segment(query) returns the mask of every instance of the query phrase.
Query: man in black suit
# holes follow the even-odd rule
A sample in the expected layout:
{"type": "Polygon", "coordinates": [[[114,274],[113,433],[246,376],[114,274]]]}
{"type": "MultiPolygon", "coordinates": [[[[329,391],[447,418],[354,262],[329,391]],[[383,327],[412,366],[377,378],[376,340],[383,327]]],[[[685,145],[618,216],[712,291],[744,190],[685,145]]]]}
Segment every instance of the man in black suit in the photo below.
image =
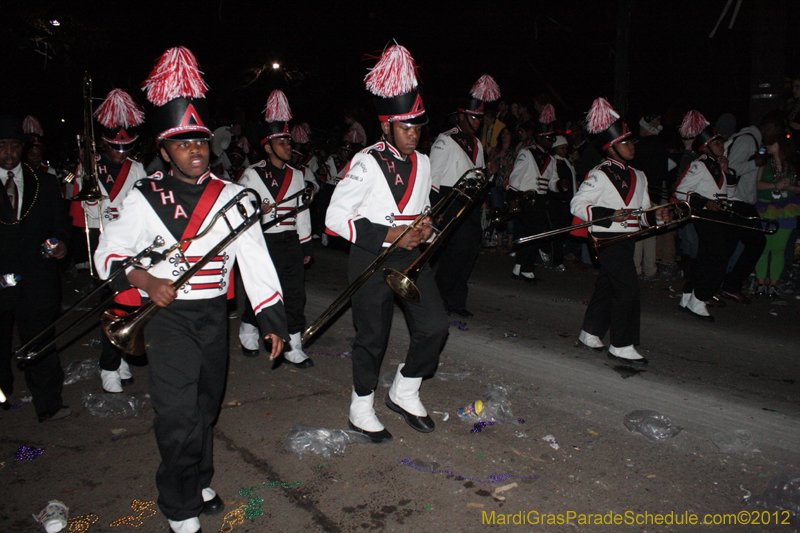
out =
{"type": "MultiPolygon", "coordinates": [[[[66,255],[66,243],[71,229],[60,194],[58,183],[54,176],[40,172],[21,162],[24,141],[20,120],[10,116],[0,116],[0,179],[3,189],[0,199],[0,274],[17,274],[22,277],[17,285],[0,290],[0,388],[7,397],[13,392],[12,351],[12,333],[15,322],[21,343],[25,343],[53,322],[60,308],[61,292],[57,260],[66,255]],[[51,249],[48,257],[43,256],[42,247],[50,238],[58,241],[51,249]]],[[[35,410],[40,422],[63,419],[71,415],[71,410],[63,405],[61,395],[64,376],[57,351],[52,349],[24,366],[25,380],[32,397],[35,410]]],[[[52,339],[52,329],[42,343],[52,339]]],[[[8,409],[8,400],[3,406],[8,409]]]]}

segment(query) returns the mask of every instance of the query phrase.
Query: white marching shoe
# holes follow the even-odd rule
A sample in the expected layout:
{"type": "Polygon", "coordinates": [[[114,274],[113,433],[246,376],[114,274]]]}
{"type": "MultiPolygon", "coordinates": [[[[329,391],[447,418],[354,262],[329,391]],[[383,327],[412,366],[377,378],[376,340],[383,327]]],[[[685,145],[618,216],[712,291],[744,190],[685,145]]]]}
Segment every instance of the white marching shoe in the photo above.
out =
{"type": "Polygon", "coordinates": [[[404,377],[400,372],[406,364],[400,364],[391,387],[386,396],[386,405],[392,410],[402,415],[406,421],[413,429],[425,433],[431,432],[435,429],[435,425],[419,398],[419,391],[423,377],[404,377]]]}
{"type": "Polygon", "coordinates": [[[284,355],[285,360],[298,368],[303,369],[315,366],[313,362],[302,349],[302,333],[300,332],[290,334],[289,349],[285,350],[284,355]]]}
{"type": "Polygon", "coordinates": [[[693,293],[682,293],[681,299],[679,305],[682,308],[686,308],[687,305],[693,293]]]}
{"type": "Polygon", "coordinates": [[[698,299],[692,291],[683,309],[700,318],[707,321],[714,321],[713,317],[710,314],[707,307],[706,302],[698,299]]]}
{"type": "Polygon", "coordinates": [[[599,351],[604,350],[605,346],[602,340],[598,336],[590,334],[584,330],[581,330],[578,339],[583,345],[595,351],[599,351]]]}
{"type": "Polygon", "coordinates": [[[195,533],[200,531],[200,523],[199,518],[195,517],[184,520],[178,521],[168,520],[171,532],[176,533],[195,533]]]}
{"type": "Polygon", "coordinates": [[[642,356],[636,350],[633,345],[620,348],[610,345],[608,352],[609,358],[621,363],[636,366],[644,366],[648,364],[648,360],[642,356]]]}
{"type": "Polygon", "coordinates": [[[351,403],[349,413],[349,427],[353,430],[368,436],[373,442],[378,444],[387,442],[392,439],[392,435],[377,418],[374,408],[374,392],[365,396],[360,396],[353,390],[351,394],[351,403]]]}
{"type": "Polygon", "coordinates": [[[130,371],[129,365],[125,359],[121,358],[120,365],[118,369],[119,374],[121,383],[123,386],[128,385],[134,383],[134,379],[130,371]]]}
{"type": "Polygon", "coordinates": [[[243,355],[250,357],[255,357],[259,355],[259,331],[257,327],[247,323],[241,322],[239,330],[239,339],[242,346],[243,355]]]}
{"type": "Polygon", "coordinates": [[[119,371],[114,371],[100,370],[102,387],[105,392],[112,393],[121,393],[123,392],[121,380],[119,371]]]}

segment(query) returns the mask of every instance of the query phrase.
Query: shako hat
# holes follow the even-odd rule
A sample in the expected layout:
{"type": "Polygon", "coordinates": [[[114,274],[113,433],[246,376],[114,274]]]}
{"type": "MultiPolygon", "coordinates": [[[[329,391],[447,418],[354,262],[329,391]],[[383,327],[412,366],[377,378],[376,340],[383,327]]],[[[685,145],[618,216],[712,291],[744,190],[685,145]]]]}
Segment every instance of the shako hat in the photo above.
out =
{"type": "Polygon", "coordinates": [[[538,121],[536,135],[551,135],[555,136],[556,134],[555,124],[556,120],[555,110],[552,104],[546,104],[542,109],[538,121]]]}
{"type": "Polygon", "coordinates": [[[587,133],[592,136],[596,144],[604,151],[614,144],[630,137],[632,134],[627,125],[615,111],[611,105],[605,98],[599,97],[593,103],[590,110],[587,115],[584,128],[587,133]]]}
{"type": "Polygon", "coordinates": [[[500,98],[500,91],[498,85],[492,76],[484,73],[473,86],[470,92],[470,97],[456,110],[460,113],[466,113],[477,116],[483,116],[485,103],[494,101],[500,98]]]}
{"type": "Polygon", "coordinates": [[[159,59],[152,72],[143,84],[142,89],[147,92],[147,99],[157,107],[150,122],[158,142],[169,140],[207,140],[211,138],[210,119],[205,96],[208,86],[202,78],[196,59],[190,50],[184,47],[175,47],[167,50],[159,59]]]}
{"type": "Polygon", "coordinates": [[[428,120],[425,114],[425,108],[418,88],[417,67],[412,57],[406,48],[396,43],[384,50],[376,64],[365,77],[366,88],[374,95],[374,103],[380,122],[397,122],[411,126],[419,126],[427,124],[428,120]]]}
{"type": "Polygon", "coordinates": [[[102,126],[101,137],[111,148],[120,153],[128,152],[133,148],[138,137],[137,127],[144,122],[144,113],[128,93],[120,89],[113,89],[106,97],[103,102],[96,110],[94,115],[98,122],[102,126]]]}
{"type": "Polygon", "coordinates": [[[691,110],[685,116],[679,129],[681,137],[685,139],[694,139],[692,143],[692,150],[698,153],[713,140],[721,137],[713,126],[705,118],[698,110],[691,110]]]}
{"type": "Polygon", "coordinates": [[[277,138],[291,138],[291,136],[288,124],[292,117],[291,111],[285,94],[281,91],[276,89],[271,92],[264,110],[265,115],[264,119],[266,123],[260,128],[259,139],[262,146],[270,140],[277,138]]]}
{"type": "Polygon", "coordinates": [[[44,133],[40,123],[35,117],[28,115],[23,119],[22,126],[23,133],[25,137],[25,148],[27,149],[36,146],[44,147],[41,139],[44,135],[44,133]]]}

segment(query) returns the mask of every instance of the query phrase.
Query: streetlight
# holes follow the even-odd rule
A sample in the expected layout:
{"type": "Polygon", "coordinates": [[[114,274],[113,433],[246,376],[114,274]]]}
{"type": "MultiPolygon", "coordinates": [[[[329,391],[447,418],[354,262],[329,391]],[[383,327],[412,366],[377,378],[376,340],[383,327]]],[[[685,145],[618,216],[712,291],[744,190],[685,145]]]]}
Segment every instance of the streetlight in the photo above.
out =
{"type": "Polygon", "coordinates": [[[272,65],[273,70],[277,70],[281,67],[280,63],[276,62],[275,61],[272,65]]]}
{"type": "Polygon", "coordinates": [[[56,27],[60,26],[60,22],[58,20],[54,19],[50,21],[51,25],[52,25],[56,27]]]}

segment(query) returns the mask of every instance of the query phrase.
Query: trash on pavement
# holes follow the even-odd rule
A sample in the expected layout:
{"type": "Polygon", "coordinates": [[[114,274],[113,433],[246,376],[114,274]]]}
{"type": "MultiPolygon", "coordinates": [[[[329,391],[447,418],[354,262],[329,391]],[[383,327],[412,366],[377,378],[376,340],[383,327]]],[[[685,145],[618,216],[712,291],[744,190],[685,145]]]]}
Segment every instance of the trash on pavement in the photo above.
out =
{"type": "Polygon", "coordinates": [[[65,375],[63,385],[70,385],[77,382],[89,380],[99,376],[100,371],[98,358],[90,358],[80,361],[74,361],[70,363],[64,373],[65,375]]]}
{"type": "Polygon", "coordinates": [[[369,443],[371,438],[358,432],[335,429],[330,429],[302,424],[295,424],[290,431],[285,444],[287,450],[293,453],[300,459],[304,453],[315,453],[329,459],[332,455],[343,455],[348,443],[369,443]]]}
{"type": "Polygon", "coordinates": [[[37,514],[32,516],[35,520],[43,525],[47,533],[56,533],[67,527],[68,507],[62,502],[55,500],[51,500],[48,505],[37,514]]]}
{"type": "Polygon", "coordinates": [[[140,393],[136,394],[98,393],[84,392],[81,401],[85,408],[94,416],[106,418],[135,418],[140,416],[142,409],[149,399],[149,395],[140,393]]]}
{"type": "Polygon", "coordinates": [[[674,425],[668,417],[655,411],[649,410],[637,410],[624,416],[624,425],[630,432],[637,431],[649,438],[653,440],[664,440],[675,436],[684,428],[674,425]]]}
{"type": "MultiPolygon", "coordinates": [[[[794,525],[796,526],[800,525],[800,473],[792,473],[784,472],[771,478],[765,490],[762,494],[746,498],[747,503],[753,505],[767,509],[771,511],[785,512],[789,514],[794,525]]],[[[784,523],[781,519],[784,513],[779,513],[778,519],[780,523],[784,523]]]]}

